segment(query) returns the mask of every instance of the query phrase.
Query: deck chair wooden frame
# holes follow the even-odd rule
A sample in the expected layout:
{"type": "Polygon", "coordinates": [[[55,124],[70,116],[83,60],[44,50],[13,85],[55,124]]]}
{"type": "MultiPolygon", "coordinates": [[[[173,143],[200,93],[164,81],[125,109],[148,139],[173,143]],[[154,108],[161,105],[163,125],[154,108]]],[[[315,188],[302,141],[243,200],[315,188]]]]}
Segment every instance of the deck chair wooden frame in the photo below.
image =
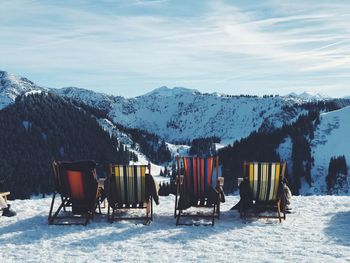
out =
{"type": "MultiPolygon", "coordinates": [[[[176,179],[177,189],[175,199],[174,217],[176,218],[176,225],[194,225],[192,224],[180,223],[180,217],[195,218],[209,218],[213,227],[215,223],[215,218],[220,218],[220,204],[221,200],[220,195],[220,184],[218,175],[219,159],[218,157],[211,157],[213,166],[211,176],[212,177],[215,172],[216,183],[215,181],[215,189],[217,192],[216,201],[210,204],[208,202],[207,193],[203,193],[203,195],[195,204],[191,203],[191,207],[200,208],[207,208],[212,211],[207,214],[202,213],[198,214],[194,214],[186,213],[181,209],[179,207],[179,202],[182,194],[186,191],[184,187],[184,182],[186,176],[190,176],[189,174],[187,175],[184,167],[181,167],[180,160],[182,159],[183,165],[185,159],[188,158],[194,162],[193,158],[196,158],[200,165],[204,160],[209,158],[189,157],[181,157],[177,156],[177,162],[178,174],[176,179]],[[185,174],[181,175],[180,173],[183,168],[185,174]]],[[[200,172],[202,168],[203,167],[199,167],[200,172]]],[[[223,180],[220,181],[223,182],[223,180]]]]}
{"type": "Polygon", "coordinates": [[[54,175],[55,191],[54,191],[50,208],[48,219],[48,224],[61,225],[87,225],[94,216],[95,211],[98,206],[99,208],[98,195],[99,197],[98,188],[98,184],[96,178],[96,171],[94,167],[86,174],[82,171],[76,171],[84,176],[89,176],[94,177],[88,179],[91,184],[88,189],[88,191],[91,191],[87,206],[88,207],[86,212],[76,215],[66,209],[73,210],[74,202],[74,189],[66,182],[64,175],[68,171],[61,166],[67,164],[87,162],[93,167],[94,161],[68,162],[62,162],[54,161],[52,165],[53,167],[54,175]],[[57,195],[60,195],[60,200],[61,202],[54,213],[54,206],[55,200],[57,195]],[[61,215],[61,213],[63,209],[64,215],[61,215]],[[93,200],[93,195],[96,197],[93,200]]]}
{"type": "Polygon", "coordinates": [[[248,217],[263,218],[270,218],[279,219],[279,223],[286,219],[285,207],[281,207],[281,204],[286,204],[285,200],[281,200],[285,197],[284,188],[280,190],[282,191],[278,197],[278,192],[279,184],[283,183],[285,174],[286,162],[247,162],[245,161],[243,165],[243,178],[248,181],[252,193],[252,197],[250,201],[254,202],[248,205],[245,200],[241,200],[240,205],[240,217],[245,219],[246,221],[248,217]],[[256,211],[262,208],[275,209],[277,215],[261,215],[256,211]],[[248,208],[252,208],[254,213],[248,213],[248,208]],[[274,180],[271,180],[272,176],[276,176],[274,180]],[[279,176],[275,175],[279,172],[279,176]],[[271,191],[272,187],[274,191],[271,191]],[[262,191],[263,187],[265,190],[262,191]]]}
{"type": "Polygon", "coordinates": [[[153,200],[150,189],[151,189],[151,168],[150,164],[146,165],[120,165],[110,164],[109,186],[108,197],[108,212],[107,221],[111,223],[123,220],[145,220],[146,224],[149,224],[153,219],[153,200]],[[127,216],[119,215],[124,211],[129,212],[127,210],[145,210],[145,216],[127,216]]]}
{"type": "Polygon", "coordinates": [[[4,199],[7,204],[8,198],[6,197],[10,195],[10,192],[0,192],[0,197],[1,195],[4,199]]]}
{"type": "MultiPolygon", "coordinates": [[[[10,194],[10,192],[0,192],[0,196],[2,196],[6,204],[7,204],[8,200],[7,196],[11,195],[10,194]]],[[[0,212],[2,210],[0,207],[0,212]]]]}

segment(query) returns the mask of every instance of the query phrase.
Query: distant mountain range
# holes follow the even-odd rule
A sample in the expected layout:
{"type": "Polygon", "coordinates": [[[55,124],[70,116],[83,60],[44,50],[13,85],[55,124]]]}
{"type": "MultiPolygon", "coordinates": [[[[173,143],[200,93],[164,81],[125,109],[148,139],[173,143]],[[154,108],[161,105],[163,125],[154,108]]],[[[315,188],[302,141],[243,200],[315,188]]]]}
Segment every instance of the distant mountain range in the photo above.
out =
{"type": "Polygon", "coordinates": [[[281,126],[294,120],[301,114],[305,112],[303,105],[313,100],[330,99],[319,95],[312,95],[308,93],[298,94],[290,94],[286,96],[265,97],[249,96],[233,96],[214,93],[210,94],[204,94],[194,90],[176,87],[172,88],[162,87],[154,90],[144,95],[133,98],[127,98],[99,93],[84,89],[70,87],[59,89],[50,89],[39,86],[24,78],[20,78],[5,72],[0,72],[0,107],[2,108],[14,101],[16,96],[34,90],[49,90],[61,96],[70,98],[107,112],[108,116],[115,122],[127,127],[141,129],[159,136],[169,142],[183,142],[190,141],[196,138],[214,136],[219,137],[224,142],[231,142],[247,136],[252,132],[261,129],[265,131],[281,126]]]}
{"type": "MultiPolygon", "coordinates": [[[[116,136],[118,140],[130,146],[132,145],[136,151],[140,151],[152,160],[157,160],[160,152],[168,154],[164,146],[164,141],[171,144],[167,144],[173,155],[179,150],[178,144],[191,144],[192,139],[212,137],[219,138],[221,147],[226,146],[248,136],[253,132],[262,133],[268,133],[285,125],[294,123],[299,117],[313,110],[326,109],[322,103],[328,103],[338,109],[350,104],[350,100],[334,99],[323,95],[306,92],[300,94],[292,93],[285,96],[265,96],[261,97],[244,95],[235,96],[215,93],[202,93],[198,91],[181,87],[170,88],[166,87],[161,87],[141,96],[131,98],[127,98],[99,93],[89,90],[72,87],[57,89],[42,87],[25,78],[18,77],[0,70],[0,111],[13,104],[20,95],[30,95],[42,92],[53,93],[68,101],[74,102],[75,107],[88,107],[86,114],[92,114],[96,120],[103,129],[116,136]]],[[[337,142],[347,146],[347,139],[343,137],[347,134],[346,118],[350,119],[349,112],[344,108],[339,110],[339,126],[333,123],[336,118],[330,119],[326,116],[338,113],[321,113],[320,124],[316,129],[314,138],[308,138],[312,147],[312,151],[315,161],[312,171],[314,185],[313,192],[325,192],[324,179],[327,170],[329,159],[335,154],[339,155],[343,151],[350,162],[349,146],[335,152],[337,142]],[[329,145],[323,149],[321,145],[329,145]],[[338,134],[336,139],[332,134],[338,134]],[[342,130],[339,134],[335,130],[342,130]]],[[[283,159],[290,160],[293,143],[287,137],[282,149],[276,149],[283,159]]],[[[311,191],[309,187],[304,187],[303,194],[311,191]]]]}
{"type": "Polygon", "coordinates": [[[287,97],[290,97],[300,99],[306,101],[304,100],[311,101],[328,100],[332,99],[331,97],[324,95],[323,95],[319,93],[305,92],[298,94],[293,92],[287,95],[287,97]]]}

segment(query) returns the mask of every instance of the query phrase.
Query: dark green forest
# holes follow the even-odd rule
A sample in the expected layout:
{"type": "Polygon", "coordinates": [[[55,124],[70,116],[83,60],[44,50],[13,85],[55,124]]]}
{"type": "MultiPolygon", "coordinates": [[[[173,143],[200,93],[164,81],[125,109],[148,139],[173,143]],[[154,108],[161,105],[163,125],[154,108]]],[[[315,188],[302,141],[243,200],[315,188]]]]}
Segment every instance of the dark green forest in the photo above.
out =
{"type": "Polygon", "coordinates": [[[330,161],[328,170],[328,174],[326,178],[327,185],[327,189],[329,194],[333,194],[336,193],[343,188],[348,188],[347,186],[347,182],[348,170],[345,156],[339,156],[337,157],[332,157],[330,161]]]}
{"type": "Polygon", "coordinates": [[[15,103],[0,111],[0,179],[5,179],[5,188],[11,192],[11,198],[29,198],[31,194],[40,194],[51,193],[53,189],[52,180],[53,174],[51,166],[53,160],[82,160],[91,159],[96,161],[102,166],[110,162],[127,163],[130,158],[136,158],[125,147],[101,128],[94,117],[83,109],[56,95],[47,93],[22,96],[17,98],[15,103]]]}
{"type": "Polygon", "coordinates": [[[247,137],[235,142],[231,145],[219,150],[219,160],[223,167],[223,174],[225,178],[225,183],[224,187],[226,192],[231,192],[237,189],[237,178],[243,175],[243,161],[264,161],[269,162],[278,161],[282,161],[277,151],[278,146],[288,137],[292,139],[292,145],[291,162],[287,162],[287,166],[286,177],[293,194],[299,194],[301,183],[301,178],[305,178],[306,182],[311,186],[312,182],[311,173],[311,169],[314,161],[311,154],[311,149],[310,142],[314,135],[314,131],[319,123],[320,112],[336,110],[346,106],[350,105],[350,100],[339,100],[312,102],[300,106],[309,112],[299,117],[296,122],[284,126],[267,132],[259,131],[252,133],[247,137]]]}

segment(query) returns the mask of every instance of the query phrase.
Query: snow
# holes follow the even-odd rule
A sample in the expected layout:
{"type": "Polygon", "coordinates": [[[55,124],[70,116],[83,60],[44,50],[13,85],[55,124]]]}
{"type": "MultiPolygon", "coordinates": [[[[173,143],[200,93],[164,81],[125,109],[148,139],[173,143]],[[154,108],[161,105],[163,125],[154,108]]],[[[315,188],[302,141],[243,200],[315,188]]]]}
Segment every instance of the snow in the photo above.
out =
{"type": "Polygon", "coordinates": [[[26,96],[38,94],[41,94],[42,92],[42,90],[33,90],[29,91],[23,94],[26,96]]]}
{"type": "Polygon", "coordinates": [[[56,226],[47,224],[47,217],[51,199],[17,200],[11,202],[17,212],[17,216],[10,218],[0,217],[0,258],[8,262],[109,262],[113,261],[134,262],[292,262],[350,262],[350,197],[321,196],[293,197],[292,201],[293,213],[287,215],[287,220],[279,224],[277,220],[255,219],[245,223],[241,220],[237,211],[228,210],[239,200],[238,196],[228,196],[222,207],[222,215],[220,220],[216,220],[215,226],[175,226],[175,220],[173,216],[174,196],[160,197],[160,205],[154,208],[154,220],[148,227],[140,222],[122,221],[111,224],[107,223],[105,216],[98,216],[87,226],[56,226]]]}
{"type": "Polygon", "coordinates": [[[288,97],[299,99],[305,101],[318,101],[332,99],[332,98],[326,95],[319,93],[317,93],[305,91],[305,92],[298,94],[297,94],[293,92],[285,96],[288,97]]]}
{"type": "MultiPolygon", "coordinates": [[[[111,135],[114,134],[118,139],[118,140],[126,146],[130,152],[132,152],[136,154],[138,158],[137,162],[130,161],[130,164],[148,164],[149,162],[147,158],[144,154],[139,151],[139,146],[140,145],[136,144],[136,149],[132,149],[131,145],[133,142],[131,138],[126,134],[122,132],[112,123],[109,120],[105,119],[98,119],[97,121],[101,127],[111,135]]],[[[152,175],[155,176],[159,176],[162,166],[158,165],[155,164],[150,162],[151,166],[152,175]]]]}
{"type": "MultiPolygon", "coordinates": [[[[328,171],[329,162],[331,157],[345,155],[348,167],[350,163],[350,141],[347,139],[350,133],[350,105],[349,107],[345,107],[339,110],[321,114],[320,123],[316,129],[314,138],[311,142],[312,150],[312,155],[314,159],[314,165],[311,172],[313,177],[314,182],[311,188],[306,186],[301,189],[301,194],[311,194],[326,193],[326,181],[325,181],[328,171]]],[[[349,184],[350,180],[348,176],[349,184]]]]}
{"type": "Polygon", "coordinates": [[[0,71],[0,110],[6,107],[14,102],[17,96],[33,91],[35,93],[37,93],[41,91],[45,91],[48,89],[43,87],[39,87],[29,80],[25,78],[21,78],[14,75],[6,72],[4,71],[0,71]]]}
{"type": "Polygon", "coordinates": [[[295,106],[307,102],[299,98],[283,97],[267,97],[269,98],[230,96],[216,93],[208,94],[203,94],[195,90],[178,87],[172,88],[162,87],[140,96],[132,98],[115,97],[87,90],[70,87],[52,91],[62,96],[68,97],[107,111],[109,117],[115,122],[127,127],[142,129],[155,134],[169,142],[189,141],[195,138],[214,136],[220,137],[224,141],[232,142],[248,136],[252,131],[256,131],[263,125],[268,129],[280,127],[284,124],[292,122],[305,111],[295,106]],[[291,107],[292,111],[286,111],[284,107],[291,107]]]}
{"type": "Polygon", "coordinates": [[[177,156],[188,156],[189,154],[190,146],[186,145],[176,144],[166,143],[166,144],[168,148],[171,153],[171,155],[173,158],[173,159],[177,156]]]}
{"type": "Polygon", "coordinates": [[[292,140],[290,136],[287,136],[279,146],[277,149],[277,152],[282,160],[286,161],[289,175],[290,174],[292,174],[292,148],[293,144],[292,140]]]}

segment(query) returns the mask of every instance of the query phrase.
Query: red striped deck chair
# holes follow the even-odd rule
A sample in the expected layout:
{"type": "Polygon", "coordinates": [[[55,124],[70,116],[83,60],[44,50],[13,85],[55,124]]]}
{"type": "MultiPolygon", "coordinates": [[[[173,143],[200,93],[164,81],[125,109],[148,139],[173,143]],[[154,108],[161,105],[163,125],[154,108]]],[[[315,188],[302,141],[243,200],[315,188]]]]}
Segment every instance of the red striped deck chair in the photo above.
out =
{"type": "Polygon", "coordinates": [[[249,200],[242,200],[240,209],[241,217],[245,219],[248,217],[267,218],[275,218],[281,220],[286,218],[285,209],[281,207],[282,198],[284,198],[283,189],[283,184],[286,166],[285,162],[281,163],[275,162],[270,163],[266,162],[244,162],[243,171],[243,178],[248,181],[251,199],[249,200]],[[269,209],[277,212],[277,215],[259,215],[259,209],[269,209]],[[255,213],[248,213],[249,208],[253,209],[255,213]],[[283,211],[283,216],[281,215],[281,211],[283,211]]]}
{"type": "Polygon", "coordinates": [[[153,202],[151,190],[151,185],[153,182],[150,172],[150,164],[146,165],[119,165],[111,164],[110,167],[109,188],[108,199],[108,221],[111,223],[118,220],[127,220],[136,219],[141,220],[145,219],[147,224],[153,220],[153,202]],[[129,209],[145,209],[147,215],[143,216],[126,216],[124,212],[128,212],[129,209]]]}
{"type": "MultiPolygon", "coordinates": [[[[220,210],[220,188],[218,174],[218,157],[201,158],[197,157],[177,157],[178,175],[176,180],[177,182],[177,191],[175,201],[174,217],[176,218],[176,225],[180,225],[180,218],[181,217],[199,217],[210,218],[213,226],[214,224],[215,217],[219,218],[220,210]],[[189,207],[206,208],[213,209],[210,214],[199,213],[196,214],[184,212],[189,207]]],[[[181,224],[182,225],[189,225],[187,224],[181,224]]]]}
{"type": "Polygon", "coordinates": [[[98,183],[96,179],[96,170],[95,172],[96,163],[92,161],[64,162],[60,162],[54,161],[53,164],[55,189],[52,200],[48,220],[49,224],[67,225],[76,224],[81,224],[86,225],[93,216],[97,205],[98,187],[98,183]],[[61,203],[55,212],[53,212],[55,199],[58,193],[60,195],[61,203]],[[66,211],[68,207],[70,211],[66,211]]]}

